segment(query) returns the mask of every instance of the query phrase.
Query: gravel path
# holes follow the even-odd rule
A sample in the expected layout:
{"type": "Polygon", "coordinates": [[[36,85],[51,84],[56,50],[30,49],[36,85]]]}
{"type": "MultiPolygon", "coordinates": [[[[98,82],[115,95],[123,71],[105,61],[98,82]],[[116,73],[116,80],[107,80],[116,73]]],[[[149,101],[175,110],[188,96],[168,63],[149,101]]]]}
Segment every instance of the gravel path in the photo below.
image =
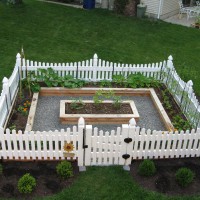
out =
{"type": "MultiPolygon", "coordinates": [[[[54,96],[48,97],[40,96],[38,100],[38,103],[33,127],[33,131],[47,131],[51,130],[52,131],[56,130],[65,129],[69,127],[72,127],[74,125],[64,125],[60,124],[59,119],[60,100],[72,100],[72,98],[67,96],[54,96]]],[[[136,96],[132,97],[128,96],[123,96],[122,99],[127,100],[133,100],[136,106],[140,116],[140,118],[137,124],[138,127],[154,130],[166,130],[166,129],[163,123],[160,119],[159,113],[158,112],[153,104],[153,103],[150,97],[144,96],[136,96]]],[[[101,130],[105,131],[116,130],[116,128],[120,126],[119,124],[117,125],[108,125],[100,124],[102,125],[94,124],[93,127],[98,127],[100,131],[101,130]]],[[[80,97],[82,99],[92,99],[92,97],[80,97]]]]}

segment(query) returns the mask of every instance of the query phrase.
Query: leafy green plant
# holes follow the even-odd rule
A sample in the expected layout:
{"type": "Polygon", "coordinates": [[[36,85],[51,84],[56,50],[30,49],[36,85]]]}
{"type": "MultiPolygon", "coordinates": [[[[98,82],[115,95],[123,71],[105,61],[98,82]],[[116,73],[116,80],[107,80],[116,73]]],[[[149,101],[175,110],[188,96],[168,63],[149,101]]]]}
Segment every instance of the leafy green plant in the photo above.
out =
{"type": "Polygon", "coordinates": [[[95,94],[93,98],[93,99],[95,106],[99,107],[100,105],[103,101],[103,100],[108,99],[112,99],[113,101],[113,106],[117,109],[119,109],[121,106],[122,101],[120,96],[115,96],[115,94],[113,90],[106,91],[102,90],[98,90],[95,94]]]}
{"type": "Polygon", "coordinates": [[[22,85],[23,89],[28,89],[29,92],[29,96],[31,96],[31,91],[32,93],[39,92],[41,88],[35,77],[34,73],[33,72],[29,72],[28,71],[27,76],[26,78],[22,80],[22,85]]]}
{"type": "Polygon", "coordinates": [[[193,181],[195,176],[194,171],[193,173],[190,169],[186,168],[183,167],[183,168],[178,169],[178,170],[175,175],[176,180],[178,184],[182,187],[186,187],[187,186],[193,181]]]}
{"type": "Polygon", "coordinates": [[[12,130],[16,130],[16,126],[17,125],[13,124],[8,127],[12,132],[12,130]]]}
{"type": "Polygon", "coordinates": [[[153,176],[156,172],[156,168],[154,162],[151,160],[145,159],[147,160],[143,160],[141,164],[140,162],[139,169],[138,173],[143,176],[148,176],[146,177],[151,176],[153,176]]]}
{"type": "Polygon", "coordinates": [[[113,104],[114,108],[119,109],[121,107],[122,103],[121,96],[114,96],[113,100],[114,100],[113,104]]]}
{"type": "Polygon", "coordinates": [[[177,115],[172,118],[172,122],[174,126],[177,130],[191,130],[192,128],[191,124],[186,120],[181,117],[180,115],[177,115]]]}
{"type": "Polygon", "coordinates": [[[73,176],[73,168],[70,162],[68,161],[63,161],[56,166],[56,171],[58,175],[64,179],[68,178],[73,176]]]}
{"type": "Polygon", "coordinates": [[[169,96],[168,93],[169,95],[169,91],[168,90],[164,90],[163,92],[162,90],[163,103],[164,107],[168,110],[171,110],[172,108],[172,107],[169,96]]]}
{"type": "Polygon", "coordinates": [[[100,87],[111,87],[112,85],[110,81],[106,80],[101,80],[99,83],[100,87]]]}
{"type": "Polygon", "coordinates": [[[18,185],[17,186],[20,193],[23,193],[28,194],[26,193],[31,193],[36,186],[36,182],[35,178],[28,173],[27,173],[21,177],[18,182],[18,185]]]}
{"type": "Polygon", "coordinates": [[[70,108],[73,109],[77,110],[82,109],[85,105],[82,100],[83,99],[77,99],[79,100],[75,100],[70,103],[70,108]]]}
{"type": "Polygon", "coordinates": [[[99,107],[103,100],[101,97],[102,97],[102,93],[99,91],[101,90],[97,91],[93,97],[94,105],[97,107],[99,107]]]}
{"type": "Polygon", "coordinates": [[[113,75],[112,78],[113,83],[115,83],[120,86],[125,86],[126,88],[126,84],[127,85],[125,76],[121,74],[117,75],[113,75]]]}
{"type": "Polygon", "coordinates": [[[136,73],[138,74],[130,74],[127,78],[127,83],[129,87],[134,88],[141,88],[148,87],[146,88],[153,87],[158,87],[160,84],[161,83],[153,78],[144,76],[140,73],[136,73]]]}

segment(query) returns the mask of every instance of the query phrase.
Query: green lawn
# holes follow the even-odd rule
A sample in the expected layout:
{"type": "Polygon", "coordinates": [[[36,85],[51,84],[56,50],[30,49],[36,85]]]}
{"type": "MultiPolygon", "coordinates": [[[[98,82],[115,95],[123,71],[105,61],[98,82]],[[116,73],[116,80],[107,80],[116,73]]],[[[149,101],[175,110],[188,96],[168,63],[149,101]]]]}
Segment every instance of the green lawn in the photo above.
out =
{"type": "MultiPolygon", "coordinates": [[[[199,38],[200,34],[199,30],[170,24],[160,21],[146,19],[142,20],[117,15],[106,10],[96,9],[90,11],[72,8],[30,0],[24,0],[24,5],[16,7],[10,7],[0,1],[0,80],[5,76],[9,76],[12,71],[14,66],[16,53],[20,51],[22,44],[24,47],[26,58],[38,61],[51,62],[66,62],[90,59],[96,52],[100,58],[111,61],[125,63],[148,63],[162,61],[167,58],[170,54],[174,57],[174,63],[178,72],[185,81],[192,79],[197,94],[200,95],[200,79],[197,78],[200,71],[200,42],[199,38]]],[[[121,167],[90,167],[88,171],[81,174],[71,187],[52,197],[41,198],[55,200],[67,199],[74,200],[78,199],[95,200],[119,200],[131,200],[143,199],[147,200],[178,199],[200,199],[200,197],[176,198],[172,198],[152,192],[145,191],[137,185],[131,177],[128,172],[123,171],[121,167]]]]}
{"type": "Polygon", "coordinates": [[[154,192],[150,192],[138,186],[133,179],[129,174],[129,172],[125,171],[119,166],[115,167],[89,167],[86,172],[82,172],[76,181],[72,185],[72,186],[53,196],[44,198],[34,198],[40,200],[195,200],[200,199],[200,197],[168,197],[158,193],[154,192]]]}
{"type": "Polygon", "coordinates": [[[13,68],[15,60],[16,53],[20,51],[22,44],[24,47],[26,58],[38,61],[51,62],[61,62],[76,61],[90,59],[96,52],[100,58],[111,61],[125,63],[150,63],[164,60],[171,54],[174,58],[174,63],[178,72],[185,81],[192,79],[194,82],[194,87],[198,95],[200,95],[200,79],[197,78],[200,71],[200,38],[200,30],[169,24],[161,21],[151,20],[140,20],[129,17],[119,16],[109,11],[100,9],[86,10],[72,8],[30,0],[24,0],[24,6],[10,7],[0,1],[0,67],[1,71],[0,76],[0,80],[5,76],[9,76],[13,68]]]}

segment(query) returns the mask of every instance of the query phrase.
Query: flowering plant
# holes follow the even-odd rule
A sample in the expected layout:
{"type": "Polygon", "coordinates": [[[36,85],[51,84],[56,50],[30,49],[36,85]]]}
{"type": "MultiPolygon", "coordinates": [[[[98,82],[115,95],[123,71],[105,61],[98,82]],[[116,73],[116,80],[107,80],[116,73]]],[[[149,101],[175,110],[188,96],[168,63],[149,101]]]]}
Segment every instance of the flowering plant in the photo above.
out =
{"type": "Polygon", "coordinates": [[[28,116],[28,111],[31,104],[30,101],[26,100],[21,106],[20,104],[17,110],[21,113],[26,116],[27,114],[28,116]]]}

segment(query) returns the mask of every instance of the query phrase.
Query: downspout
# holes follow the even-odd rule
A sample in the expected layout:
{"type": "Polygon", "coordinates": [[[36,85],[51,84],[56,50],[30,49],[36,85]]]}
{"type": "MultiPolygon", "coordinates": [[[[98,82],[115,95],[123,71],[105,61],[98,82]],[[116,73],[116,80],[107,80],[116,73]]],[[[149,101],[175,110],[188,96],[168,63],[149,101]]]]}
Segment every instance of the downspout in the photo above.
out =
{"type": "Polygon", "coordinates": [[[161,18],[160,17],[161,9],[162,3],[163,5],[163,0],[160,0],[159,5],[158,14],[157,19],[161,18]]]}

